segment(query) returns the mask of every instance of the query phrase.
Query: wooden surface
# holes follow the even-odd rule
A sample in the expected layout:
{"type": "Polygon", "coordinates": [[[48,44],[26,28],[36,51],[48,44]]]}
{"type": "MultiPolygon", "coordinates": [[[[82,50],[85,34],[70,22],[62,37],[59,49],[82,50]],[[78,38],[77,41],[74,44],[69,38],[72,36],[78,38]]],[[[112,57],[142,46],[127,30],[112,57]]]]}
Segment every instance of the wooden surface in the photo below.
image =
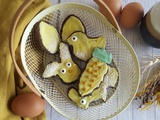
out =
{"type": "MultiPolygon", "coordinates": [[[[120,26],[122,31],[122,33],[131,44],[135,50],[135,53],[136,51],[141,67],[144,63],[144,61],[148,61],[152,59],[157,55],[159,55],[160,57],[160,49],[156,49],[149,46],[143,41],[140,35],[139,28],[139,27],[133,29],[127,30],[129,29],[125,29],[120,26]]],[[[133,100],[131,104],[122,112],[117,116],[111,119],[114,120],[160,120],[160,108],[156,107],[156,105],[155,104],[151,106],[148,110],[144,111],[140,111],[138,108],[138,107],[140,104],[140,102],[136,100],[133,100]]],[[[127,4],[134,1],[141,3],[144,8],[145,14],[156,2],[160,1],[160,0],[121,0],[123,7],[127,4]]],[[[69,120],[58,113],[48,104],[47,103],[46,110],[47,116],[47,120],[69,120]]],[[[85,4],[90,6],[96,9],[98,9],[98,6],[91,0],[50,0],[53,5],[56,4],[66,2],[76,2],[85,4]]],[[[142,80],[141,82],[143,82],[142,80]]]]}

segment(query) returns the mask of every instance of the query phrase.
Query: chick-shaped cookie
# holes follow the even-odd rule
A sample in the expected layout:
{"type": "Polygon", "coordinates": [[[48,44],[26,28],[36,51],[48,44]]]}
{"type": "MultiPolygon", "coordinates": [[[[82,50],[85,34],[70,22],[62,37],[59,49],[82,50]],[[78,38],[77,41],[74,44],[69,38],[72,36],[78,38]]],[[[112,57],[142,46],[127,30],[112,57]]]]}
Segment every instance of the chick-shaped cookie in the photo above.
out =
{"type": "Polygon", "coordinates": [[[68,92],[68,95],[71,100],[76,103],[78,107],[85,109],[86,109],[88,108],[90,103],[97,100],[102,99],[104,101],[106,101],[107,95],[106,84],[103,82],[102,82],[99,88],[94,90],[90,95],[82,97],[80,96],[77,90],[71,87],[68,92]]]}
{"type": "Polygon", "coordinates": [[[81,32],[76,32],[72,34],[67,40],[67,41],[73,48],[73,52],[77,58],[82,59],[80,60],[86,61],[90,58],[91,58],[92,53],[95,48],[105,48],[106,44],[106,38],[103,36],[98,37],[96,38],[92,38],[88,37],[85,33],[81,32]]]}
{"type": "Polygon", "coordinates": [[[45,69],[42,76],[44,77],[42,78],[47,78],[58,75],[62,80],[62,81],[66,83],[70,83],[76,81],[78,78],[81,72],[80,68],[74,63],[71,57],[69,49],[67,44],[66,44],[62,42],[61,42],[59,46],[60,53],[61,63],[55,62],[57,61],[53,61],[53,62],[48,64],[45,69]]]}
{"type": "Polygon", "coordinates": [[[61,31],[61,35],[62,41],[66,42],[67,39],[72,33],[80,31],[83,32],[85,32],[85,28],[82,22],[77,16],[73,15],[70,15],[64,20],[61,31]]]}

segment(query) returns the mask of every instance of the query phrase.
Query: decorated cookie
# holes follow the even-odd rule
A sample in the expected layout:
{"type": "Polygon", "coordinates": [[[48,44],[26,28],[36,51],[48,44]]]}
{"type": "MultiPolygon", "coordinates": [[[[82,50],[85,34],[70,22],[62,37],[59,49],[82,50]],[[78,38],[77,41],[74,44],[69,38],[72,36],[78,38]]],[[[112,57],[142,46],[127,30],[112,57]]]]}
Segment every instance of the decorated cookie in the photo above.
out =
{"type": "Polygon", "coordinates": [[[41,21],[37,23],[36,22],[35,29],[35,36],[39,42],[42,49],[47,52],[51,54],[53,54],[57,52],[58,48],[58,46],[60,42],[61,41],[60,36],[56,29],[55,30],[54,26],[48,24],[42,21],[41,21]]]}
{"type": "Polygon", "coordinates": [[[108,64],[107,66],[106,62],[111,63],[112,59],[111,54],[106,52],[104,49],[97,48],[93,51],[93,55],[95,56],[91,58],[88,63],[85,69],[80,78],[79,87],[78,86],[79,90],[79,94],[82,96],[88,95],[88,94],[92,93],[93,90],[99,87],[100,84],[103,80],[105,74],[107,73],[108,69],[108,64]],[[107,60],[109,61],[104,61],[104,56],[107,57],[107,55],[110,59],[107,60]],[[97,49],[98,49],[99,52],[97,52],[97,49]],[[100,55],[102,56],[99,56],[100,55]]]}
{"type": "Polygon", "coordinates": [[[67,38],[73,33],[77,31],[85,32],[85,29],[81,21],[77,16],[71,15],[67,17],[64,21],[61,32],[61,36],[63,41],[66,42],[67,38]]]}
{"type": "Polygon", "coordinates": [[[42,76],[44,77],[42,78],[47,78],[49,77],[58,75],[63,81],[63,82],[68,83],[69,83],[73,82],[77,80],[81,72],[79,68],[73,61],[70,54],[69,49],[67,45],[67,44],[61,42],[60,44],[59,51],[60,49],[60,53],[61,63],[55,62],[55,61],[51,63],[49,63],[46,67],[42,76]]]}
{"type": "Polygon", "coordinates": [[[70,89],[68,93],[68,97],[74,102],[76,103],[78,107],[80,107],[84,109],[87,109],[90,103],[97,100],[102,99],[104,101],[106,101],[107,95],[106,84],[103,82],[102,82],[99,88],[94,90],[90,95],[83,97],[80,96],[76,89],[72,88],[70,89]]]}
{"type": "Polygon", "coordinates": [[[81,32],[76,32],[72,34],[67,40],[68,43],[72,46],[73,46],[73,52],[75,55],[77,57],[82,60],[86,61],[90,58],[91,58],[93,50],[96,48],[105,48],[106,44],[106,40],[105,37],[101,36],[102,37],[93,38],[89,38],[85,33],[81,32]]]}
{"type": "Polygon", "coordinates": [[[100,61],[96,58],[91,58],[88,63],[85,70],[84,71],[81,76],[79,86],[79,92],[81,96],[84,96],[89,94],[92,93],[93,90],[99,87],[100,84],[103,80],[104,75],[107,73],[108,67],[105,62],[102,62],[100,61]]]}
{"type": "Polygon", "coordinates": [[[118,73],[116,69],[111,67],[108,65],[106,64],[110,64],[112,61],[112,54],[106,52],[105,48],[95,48],[92,54],[92,58],[88,61],[88,63],[80,78],[78,89],[77,91],[75,88],[70,88],[68,93],[68,97],[74,102],[76,103],[78,107],[80,107],[84,109],[86,109],[88,108],[90,103],[100,99],[102,99],[105,103],[107,99],[107,87],[112,86],[110,87],[115,87],[115,85],[117,82],[118,77],[118,73]]]}

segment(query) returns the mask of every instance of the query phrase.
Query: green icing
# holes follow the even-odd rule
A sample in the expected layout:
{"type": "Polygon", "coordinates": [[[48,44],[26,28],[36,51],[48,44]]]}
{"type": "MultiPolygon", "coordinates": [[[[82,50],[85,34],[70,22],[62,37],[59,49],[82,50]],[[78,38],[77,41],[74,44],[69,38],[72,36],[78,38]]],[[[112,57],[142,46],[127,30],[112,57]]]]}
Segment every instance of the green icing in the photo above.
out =
{"type": "Polygon", "coordinates": [[[113,54],[106,52],[105,48],[95,48],[92,54],[92,56],[100,60],[101,61],[106,62],[104,63],[110,64],[112,61],[112,55],[113,54]]]}

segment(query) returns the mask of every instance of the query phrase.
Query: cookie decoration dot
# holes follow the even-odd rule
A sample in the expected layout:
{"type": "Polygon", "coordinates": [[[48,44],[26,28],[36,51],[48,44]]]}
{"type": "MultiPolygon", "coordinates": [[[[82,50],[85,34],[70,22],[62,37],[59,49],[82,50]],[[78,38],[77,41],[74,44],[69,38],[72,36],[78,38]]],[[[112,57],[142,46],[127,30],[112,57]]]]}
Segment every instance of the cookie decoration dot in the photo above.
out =
{"type": "Polygon", "coordinates": [[[94,82],[96,80],[92,79],[91,78],[91,82],[94,82]]]}

